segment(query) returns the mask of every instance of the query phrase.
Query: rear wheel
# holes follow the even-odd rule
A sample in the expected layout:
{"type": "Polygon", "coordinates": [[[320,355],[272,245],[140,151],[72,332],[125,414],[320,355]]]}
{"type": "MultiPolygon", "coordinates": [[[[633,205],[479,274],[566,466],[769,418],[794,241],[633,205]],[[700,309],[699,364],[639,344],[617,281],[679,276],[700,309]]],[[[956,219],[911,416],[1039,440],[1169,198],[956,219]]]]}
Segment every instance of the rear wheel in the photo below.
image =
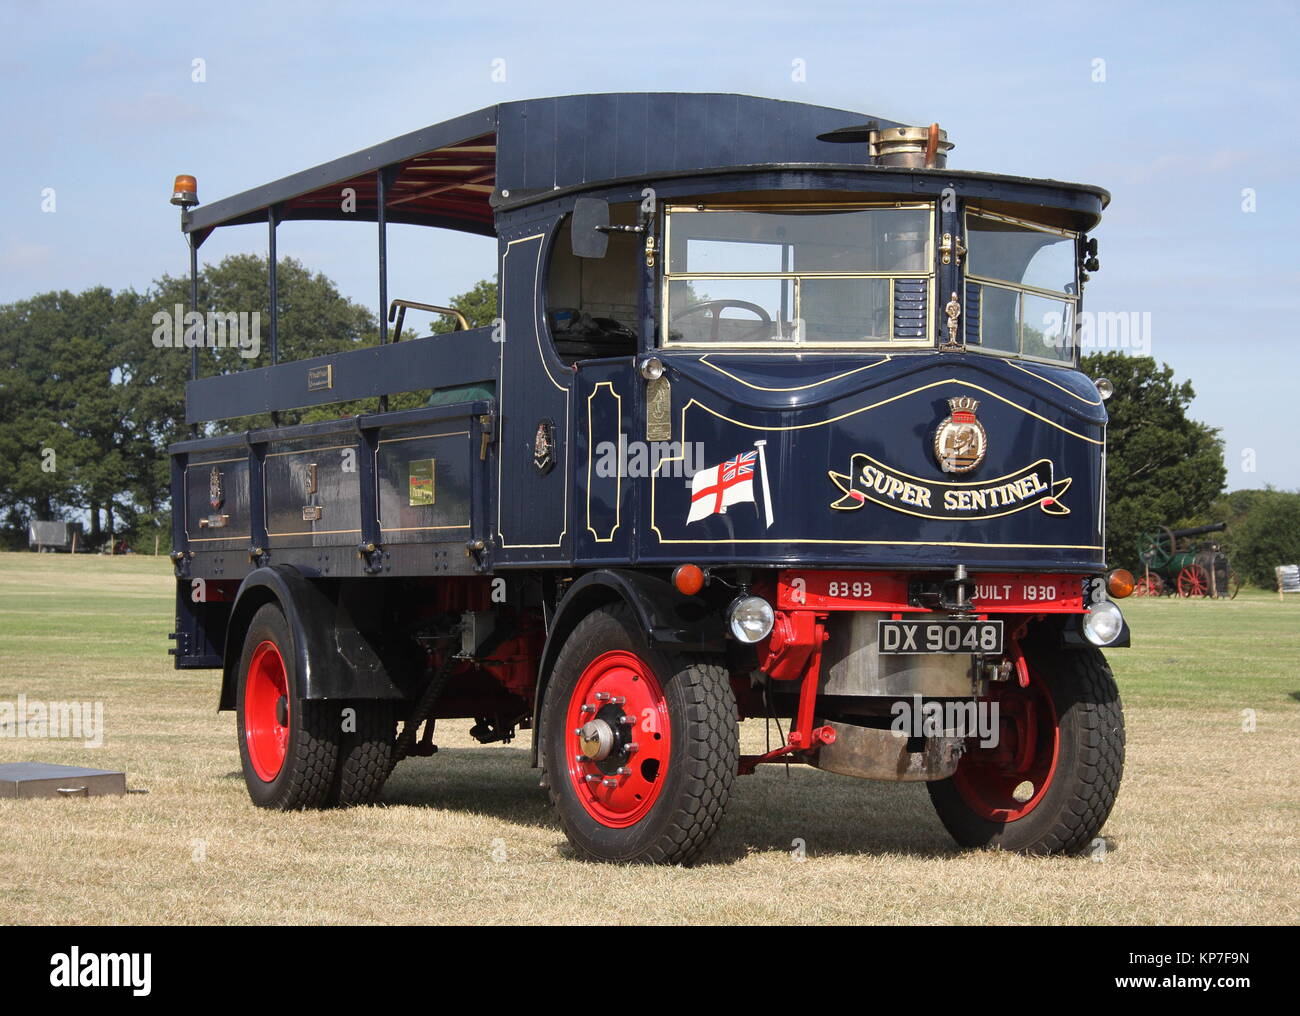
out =
{"type": "Polygon", "coordinates": [[[726,669],[708,657],[649,649],[631,611],[621,605],[597,610],[579,623],[564,644],[547,688],[543,713],[543,762],[549,794],[568,838],[579,853],[593,860],[676,864],[689,862],[704,848],[720,824],[736,771],[738,754],[736,705],[726,669]]]}
{"type": "Polygon", "coordinates": [[[293,645],[287,622],[278,604],[265,604],[254,614],[246,635],[240,663],[237,702],[237,725],[243,773],[250,797],[258,806],[290,810],[328,806],[332,795],[339,754],[338,706],[301,699],[295,668],[293,645]]]}
{"type": "Polygon", "coordinates": [[[1025,652],[1030,685],[1022,689],[1016,680],[997,686],[990,699],[998,704],[999,740],[997,747],[969,747],[951,779],[926,784],[941,822],[960,845],[971,847],[992,847],[1032,854],[1075,853],[1087,847],[1101,829],[1114,804],[1122,772],[1124,755],[1124,729],[1122,708],[1115,681],[1099,649],[1074,650],[1038,647],[1025,652]]]}
{"type": "Polygon", "coordinates": [[[342,806],[374,804],[380,798],[384,784],[396,763],[395,742],[397,715],[395,702],[383,700],[363,700],[353,702],[344,707],[340,720],[341,742],[338,776],[337,803],[342,806]]]}

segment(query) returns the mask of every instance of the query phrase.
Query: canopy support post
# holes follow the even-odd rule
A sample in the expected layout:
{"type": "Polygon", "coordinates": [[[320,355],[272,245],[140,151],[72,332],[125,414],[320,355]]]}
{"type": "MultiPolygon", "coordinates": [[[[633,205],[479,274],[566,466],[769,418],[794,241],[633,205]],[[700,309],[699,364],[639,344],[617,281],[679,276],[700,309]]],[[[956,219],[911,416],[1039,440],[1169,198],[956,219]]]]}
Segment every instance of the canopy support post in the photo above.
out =
{"type": "MultiPolygon", "coordinates": [[[[269,299],[271,362],[273,366],[278,364],[278,275],[277,226],[279,221],[278,206],[272,204],[268,209],[268,261],[269,299]]],[[[273,426],[280,426],[280,416],[278,411],[273,410],[270,414],[273,426]]]]}
{"type": "MultiPolygon", "coordinates": [[[[198,299],[198,247],[202,241],[196,238],[196,234],[192,232],[187,234],[190,258],[190,310],[199,314],[198,299]]],[[[190,380],[197,380],[199,376],[199,345],[197,344],[190,348],[190,380]]],[[[190,425],[190,438],[197,438],[199,434],[198,423],[190,425]]],[[[184,320],[175,324],[176,334],[184,335],[184,320]]],[[[202,326],[200,326],[200,335],[202,335],[202,326]]]]}
{"type": "Polygon", "coordinates": [[[273,205],[268,208],[268,231],[269,291],[271,364],[278,365],[278,280],[277,227],[279,219],[277,206],[273,205]]]}
{"type": "MultiPolygon", "coordinates": [[[[388,341],[387,249],[386,242],[387,218],[386,210],[388,186],[396,176],[396,170],[389,168],[380,168],[376,173],[376,215],[378,239],[379,299],[379,340],[381,345],[386,345],[388,341]]],[[[379,396],[379,412],[388,412],[388,396],[386,392],[379,396]]]]}

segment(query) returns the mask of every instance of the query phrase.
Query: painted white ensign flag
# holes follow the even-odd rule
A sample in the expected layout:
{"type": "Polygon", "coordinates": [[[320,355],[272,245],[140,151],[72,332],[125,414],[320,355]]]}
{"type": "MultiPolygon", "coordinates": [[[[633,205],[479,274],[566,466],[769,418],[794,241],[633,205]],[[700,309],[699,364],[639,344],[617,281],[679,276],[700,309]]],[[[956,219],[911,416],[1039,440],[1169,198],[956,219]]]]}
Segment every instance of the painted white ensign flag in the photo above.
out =
{"type": "Polygon", "coordinates": [[[700,470],[690,480],[691,500],[687,523],[695,522],[715,514],[724,514],[729,506],[743,502],[755,503],[754,486],[754,471],[758,456],[758,451],[750,451],[739,455],[716,466],[700,470]]]}

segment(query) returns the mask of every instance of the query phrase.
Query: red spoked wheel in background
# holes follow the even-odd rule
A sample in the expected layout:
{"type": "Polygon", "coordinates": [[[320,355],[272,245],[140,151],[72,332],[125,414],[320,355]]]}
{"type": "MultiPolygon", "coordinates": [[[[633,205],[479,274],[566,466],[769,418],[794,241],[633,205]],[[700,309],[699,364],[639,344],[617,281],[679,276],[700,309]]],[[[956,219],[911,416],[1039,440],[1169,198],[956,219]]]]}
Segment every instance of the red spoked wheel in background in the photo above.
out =
{"type": "Polygon", "coordinates": [[[1158,574],[1149,573],[1139,578],[1135,586],[1133,595],[1140,596],[1160,596],[1164,591],[1164,583],[1158,574]]]}
{"type": "Polygon", "coordinates": [[[1185,567],[1180,571],[1177,580],[1177,587],[1179,596],[1184,598],[1199,597],[1207,597],[1210,593],[1210,585],[1209,576],[1205,569],[1199,565],[1193,564],[1185,567]]]}

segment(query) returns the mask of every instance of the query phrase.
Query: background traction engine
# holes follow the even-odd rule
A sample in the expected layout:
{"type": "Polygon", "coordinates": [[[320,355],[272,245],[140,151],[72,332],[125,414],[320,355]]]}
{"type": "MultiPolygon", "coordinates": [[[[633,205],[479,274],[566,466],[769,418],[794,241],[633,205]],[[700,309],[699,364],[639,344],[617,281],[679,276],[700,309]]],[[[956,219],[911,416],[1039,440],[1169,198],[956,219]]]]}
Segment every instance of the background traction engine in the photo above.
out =
{"type": "Polygon", "coordinates": [[[1135,588],[1135,595],[1154,596],[1165,594],[1183,597],[1225,597],[1229,595],[1230,575],[1228,559],[1217,541],[1204,541],[1198,545],[1194,537],[1226,530],[1226,522],[1177,530],[1163,527],[1143,535],[1139,541],[1139,553],[1145,569],[1135,588]]]}

